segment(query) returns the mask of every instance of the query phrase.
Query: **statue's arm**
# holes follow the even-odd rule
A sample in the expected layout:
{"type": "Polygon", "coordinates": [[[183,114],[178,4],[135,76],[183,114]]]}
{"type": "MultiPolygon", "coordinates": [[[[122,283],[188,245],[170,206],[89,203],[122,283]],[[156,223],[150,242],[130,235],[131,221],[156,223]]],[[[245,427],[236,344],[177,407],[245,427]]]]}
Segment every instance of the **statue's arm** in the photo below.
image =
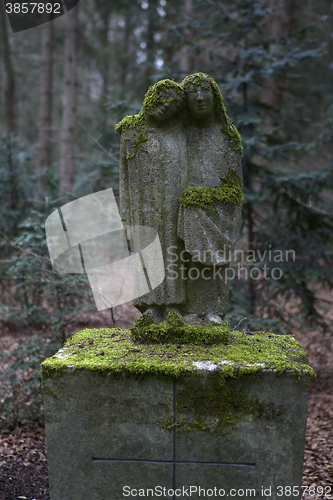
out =
{"type": "Polygon", "coordinates": [[[234,145],[233,141],[225,136],[225,138],[228,144],[228,146],[225,151],[225,160],[224,171],[236,171],[243,179],[242,159],[241,150],[231,151],[234,146],[234,145]]]}

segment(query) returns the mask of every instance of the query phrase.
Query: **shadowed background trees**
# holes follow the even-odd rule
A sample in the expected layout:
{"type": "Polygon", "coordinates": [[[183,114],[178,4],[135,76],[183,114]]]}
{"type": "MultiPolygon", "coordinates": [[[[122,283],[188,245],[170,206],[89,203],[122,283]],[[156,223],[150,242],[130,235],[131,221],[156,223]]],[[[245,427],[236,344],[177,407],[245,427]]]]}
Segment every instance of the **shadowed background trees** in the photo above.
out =
{"type": "Polygon", "coordinates": [[[13,35],[0,2],[0,32],[0,135],[1,214],[0,219],[0,315],[2,322],[35,332],[35,350],[41,358],[39,336],[47,332],[61,333],[59,342],[71,333],[72,319],[95,309],[85,276],[60,275],[54,272],[49,264],[44,231],[44,220],[60,204],[111,186],[118,195],[118,163],[119,141],[113,127],[124,115],[138,112],[149,85],[162,78],[172,78],[178,81],[191,72],[205,71],[216,80],[223,94],[228,113],[242,134],[243,142],[244,195],[243,224],[238,247],[244,252],[237,256],[228,317],[233,325],[244,317],[248,318],[241,327],[274,329],[276,333],[312,325],[327,328],[324,309],[332,305],[319,297],[332,288],[333,198],[332,140],[333,130],[332,79],[333,9],[326,1],[274,0],[123,0],[86,0],[69,14],[50,23],[13,35]],[[273,279],[272,270],[277,267],[283,272],[279,279],[273,279]],[[295,251],[295,261],[285,259],[288,250],[295,251]],[[285,260],[271,261],[280,250],[285,260]]]}
{"type": "MultiPolygon", "coordinates": [[[[316,306],[316,295],[312,288],[314,278],[332,286],[330,251],[332,246],[330,190],[332,186],[330,141],[332,134],[332,42],[331,9],[326,3],[273,0],[240,0],[236,2],[207,0],[162,0],[117,2],[101,0],[90,0],[54,22],[13,35],[2,7],[1,67],[4,77],[1,82],[1,127],[2,133],[1,168],[3,195],[1,230],[13,244],[13,237],[24,241],[26,220],[39,214],[43,239],[42,220],[59,204],[100,189],[112,186],[117,194],[117,162],[119,143],[113,127],[124,115],[139,111],[145,91],[154,81],[168,76],[180,81],[189,72],[204,71],[212,75],[220,86],[230,115],[242,134],[245,202],[244,207],[244,223],[240,246],[248,255],[265,254],[265,250],[296,250],[296,263],[281,262],[283,276],[279,279],[257,279],[252,269],[268,265],[267,258],[243,261],[241,278],[233,281],[230,313],[235,317],[248,316],[251,328],[266,318],[288,321],[283,299],[299,298],[304,318],[321,321],[316,306]]],[[[3,253],[13,257],[14,248],[3,238],[3,253]]],[[[31,221],[28,240],[34,239],[37,226],[31,221]]],[[[46,245],[35,252],[47,258],[46,245]]],[[[23,318],[25,298],[16,313],[23,318]]],[[[2,263],[2,276],[7,284],[6,265],[2,263]]]]}

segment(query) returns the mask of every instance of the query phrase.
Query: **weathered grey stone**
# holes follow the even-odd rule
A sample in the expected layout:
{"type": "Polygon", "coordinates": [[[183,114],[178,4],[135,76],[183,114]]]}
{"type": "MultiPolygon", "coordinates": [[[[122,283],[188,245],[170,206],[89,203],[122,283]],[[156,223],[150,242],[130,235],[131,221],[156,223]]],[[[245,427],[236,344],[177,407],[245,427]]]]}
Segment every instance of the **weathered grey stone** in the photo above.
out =
{"type": "Polygon", "coordinates": [[[164,481],[165,486],[172,485],[173,436],[156,424],[156,420],[162,420],[167,414],[172,418],[173,405],[172,384],[161,380],[138,380],[127,378],[106,377],[87,370],[67,372],[60,376],[44,381],[44,406],[47,442],[51,500],[77,500],[86,498],[90,500],[105,500],[122,498],[122,487],[130,482],[138,486],[147,487],[157,481],[164,481]],[[171,462],[161,466],[144,463],[118,462],[114,463],[94,462],[93,459],[107,459],[112,458],[119,460],[156,461],[171,462]]]}
{"type": "Polygon", "coordinates": [[[121,134],[120,186],[120,209],[127,246],[135,252],[145,247],[152,229],[158,232],[167,274],[163,283],[148,293],[148,283],[141,266],[136,278],[136,287],[146,292],[135,294],[138,310],[152,314],[143,316],[129,332],[114,330],[89,330],[78,333],[53,357],[43,362],[42,369],[51,500],[116,500],[139,497],[158,498],[246,497],[277,500],[300,497],[309,385],[312,371],[307,362],[305,353],[293,337],[261,333],[229,332],[229,326],[189,326],[184,323],[222,323],[228,307],[227,269],[233,257],[239,227],[242,202],[241,142],[238,132],[227,116],[219,89],[211,76],[199,73],[188,77],[180,84],[167,80],[159,82],[149,89],[140,114],[123,119],[116,128],[121,134]],[[191,337],[191,345],[184,343],[184,334],[191,337]],[[151,230],[141,231],[143,225],[151,230]]]}
{"type": "MultiPolygon", "coordinates": [[[[123,224],[127,230],[132,226],[149,226],[157,231],[161,244],[164,261],[167,262],[169,246],[178,253],[185,248],[177,234],[177,223],[179,198],[184,190],[184,184],[181,173],[186,171],[186,137],[179,114],[185,105],[185,95],[180,85],[170,81],[165,81],[150,88],[144,103],[140,118],[120,123],[118,130],[121,134],[120,167],[120,212],[123,224]]],[[[155,307],[155,312],[160,309],[163,317],[163,308],[179,304],[185,301],[185,285],[179,275],[178,279],[167,279],[154,290],[135,300],[136,307],[143,313],[150,307],[155,307]]],[[[126,234],[130,245],[130,234],[126,234]]]]}
{"type": "MultiPolygon", "coordinates": [[[[91,338],[105,346],[104,338],[109,338],[112,349],[119,348],[118,337],[110,331],[80,332],[66,347],[67,358],[51,358],[43,363],[43,386],[51,500],[119,500],[125,498],[134,498],[144,491],[158,487],[177,490],[179,498],[185,498],[191,486],[191,498],[203,498],[195,488],[225,490],[225,494],[238,499],[246,495],[229,493],[231,489],[245,490],[256,489],[252,498],[285,500],[288,495],[279,495],[278,486],[301,486],[310,373],[311,369],[303,361],[293,370],[285,371],[283,364],[275,369],[267,369],[264,362],[255,362],[256,355],[252,354],[252,361],[237,368],[227,354],[224,359],[208,358],[205,348],[192,346],[192,352],[197,352],[192,360],[188,360],[177,377],[166,380],[167,369],[158,376],[149,375],[157,355],[166,350],[159,363],[167,367],[170,362],[166,346],[131,347],[123,332],[118,334],[125,344],[125,353],[132,349],[133,353],[126,366],[123,355],[107,351],[103,362],[87,348],[75,355],[76,343],[91,338]],[[271,494],[264,495],[260,490],[271,487],[271,494]],[[204,361],[200,361],[200,351],[205,353],[204,361]],[[223,370],[232,365],[234,370],[227,372],[223,370]],[[238,369],[243,369],[242,375],[237,378],[238,369]],[[132,368],[136,358],[138,363],[137,369],[132,368]]],[[[282,353],[286,352],[286,364],[305,356],[294,341],[284,347],[283,340],[271,334],[271,339],[265,338],[273,351],[267,350],[267,364],[280,344],[282,353]]],[[[185,358],[189,346],[181,346],[185,353],[172,361],[175,371],[185,358]]],[[[243,334],[238,334],[241,343],[248,341],[252,353],[257,337],[247,339],[243,334]]],[[[229,346],[223,345],[209,348],[227,352],[229,346]]],[[[150,494],[150,498],[160,498],[159,491],[150,494]]],[[[96,353],[101,348],[96,344],[96,353]]]]}
{"type": "MultiPolygon", "coordinates": [[[[182,485],[200,484],[203,488],[210,488],[214,486],[228,490],[232,488],[240,489],[255,488],[256,492],[255,498],[262,498],[261,487],[272,487],[272,498],[279,499],[277,486],[300,486],[302,481],[303,463],[308,397],[307,376],[300,381],[289,375],[279,376],[273,371],[265,370],[254,379],[245,379],[241,381],[229,380],[228,383],[244,391],[249,399],[253,399],[273,411],[273,418],[249,416],[237,423],[236,427],[225,435],[217,436],[199,430],[176,434],[176,460],[181,461],[186,460],[235,464],[243,463],[243,468],[235,465],[217,466],[197,466],[192,469],[188,466],[177,467],[177,484],[182,485]]],[[[206,423],[210,423],[209,413],[206,418],[206,423]]],[[[192,498],[200,498],[197,494],[192,498]]],[[[178,383],[179,391],[182,384],[178,383]]]]}
{"type": "MultiPolygon", "coordinates": [[[[241,204],[223,203],[214,203],[215,212],[199,206],[195,207],[180,206],[178,218],[178,234],[190,256],[186,286],[186,314],[197,314],[200,318],[212,314],[223,319],[228,311],[229,284],[226,275],[227,266],[232,261],[241,221],[241,204]]],[[[187,98],[187,106],[190,118],[186,131],[187,139],[187,163],[186,188],[217,188],[230,173],[236,173],[242,180],[242,166],[240,150],[233,151],[235,144],[223,129],[226,125],[214,80],[204,75],[190,75],[182,82],[187,98]]]]}
{"type": "Polygon", "coordinates": [[[142,312],[150,311],[159,322],[166,318],[167,309],[172,309],[191,323],[213,322],[222,323],[228,308],[228,280],[226,274],[227,267],[232,260],[240,226],[242,199],[241,189],[242,183],[241,146],[239,133],[227,116],[219,89],[213,79],[207,75],[200,73],[186,77],[181,85],[169,80],[162,80],[150,88],[146,96],[141,112],[137,115],[125,118],[116,128],[121,134],[120,179],[120,211],[122,220],[127,232],[128,246],[131,239],[131,226],[150,226],[158,232],[161,243],[166,275],[164,281],[155,289],[135,300],[136,307],[142,312]]]}

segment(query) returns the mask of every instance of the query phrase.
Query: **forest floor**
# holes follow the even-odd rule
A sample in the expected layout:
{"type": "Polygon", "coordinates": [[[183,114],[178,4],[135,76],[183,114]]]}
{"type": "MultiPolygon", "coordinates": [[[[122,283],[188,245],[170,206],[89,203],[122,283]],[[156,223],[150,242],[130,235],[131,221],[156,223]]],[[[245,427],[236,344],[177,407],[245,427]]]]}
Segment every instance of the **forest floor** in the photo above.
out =
{"type": "MultiPolygon", "coordinates": [[[[333,498],[333,337],[332,332],[323,333],[309,330],[296,336],[308,353],[309,362],[317,374],[311,385],[304,461],[303,486],[310,489],[304,489],[302,499],[307,500],[325,499],[333,498]]],[[[48,473],[45,434],[45,430],[42,424],[35,424],[28,428],[20,428],[8,433],[0,433],[0,500],[49,500],[48,473]]],[[[9,330],[4,331],[0,329],[1,340],[8,341],[8,345],[13,345],[14,338],[18,334],[9,330]]],[[[126,319],[132,322],[138,314],[132,309],[126,319]]],[[[77,325],[73,333],[86,327],[93,327],[90,323],[77,325]]],[[[115,326],[128,327],[120,321],[115,326]]],[[[93,325],[97,327],[103,325],[93,325]]]]}

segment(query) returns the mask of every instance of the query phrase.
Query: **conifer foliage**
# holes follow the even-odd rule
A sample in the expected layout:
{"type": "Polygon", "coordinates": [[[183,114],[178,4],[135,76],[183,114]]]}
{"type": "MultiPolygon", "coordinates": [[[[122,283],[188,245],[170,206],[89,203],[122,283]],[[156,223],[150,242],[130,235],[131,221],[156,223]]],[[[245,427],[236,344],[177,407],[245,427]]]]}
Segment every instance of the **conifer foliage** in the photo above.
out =
{"type": "Polygon", "coordinates": [[[290,304],[299,306],[299,326],[309,321],[325,326],[315,289],[318,282],[332,288],[333,282],[332,262],[333,222],[333,175],[329,142],[333,135],[331,108],[324,114],[314,114],[315,98],[311,104],[312,82],[308,75],[313,67],[326,69],[325,45],[320,34],[322,22],[306,23],[297,20],[294,12],[288,10],[289,2],[250,0],[227,1],[201,0],[194,3],[192,16],[187,16],[187,31],[176,30],[177,43],[183,43],[196,58],[193,68],[212,74],[219,85],[229,114],[242,136],[244,185],[243,231],[235,266],[228,276],[233,277],[229,317],[237,320],[246,315],[248,328],[272,328],[280,332],[291,325],[290,304]]]}
{"type": "MultiPolygon", "coordinates": [[[[247,317],[239,328],[268,329],[277,333],[312,324],[326,329],[325,309],[332,305],[319,297],[318,291],[333,288],[333,115],[332,10],[326,1],[274,0],[125,0],[88,0],[80,3],[79,18],[75,142],[72,152],[73,176],[66,199],[75,199],[112,186],[117,198],[119,137],[115,136],[114,125],[126,115],[138,113],[149,84],[169,77],[179,82],[189,73],[204,72],[212,76],[220,88],[228,114],[242,135],[244,184],[243,224],[234,265],[230,269],[231,289],[228,319],[232,326],[247,317]]],[[[95,311],[86,276],[57,274],[51,267],[46,246],[44,223],[49,214],[64,203],[60,187],[60,166],[64,32],[64,18],[54,21],[52,72],[52,126],[50,118],[48,165],[37,165],[38,129],[39,76],[40,27],[0,39],[0,63],[5,76],[0,82],[0,317],[2,323],[35,334],[19,344],[15,357],[6,361],[0,348],[0,362],[4,368],[0,378],[0,412],[6,411],[8,426],[38,418],[41,406],[39,362],[54,351],[70,332],[72,320],[84,311],[95,311]]]]}

